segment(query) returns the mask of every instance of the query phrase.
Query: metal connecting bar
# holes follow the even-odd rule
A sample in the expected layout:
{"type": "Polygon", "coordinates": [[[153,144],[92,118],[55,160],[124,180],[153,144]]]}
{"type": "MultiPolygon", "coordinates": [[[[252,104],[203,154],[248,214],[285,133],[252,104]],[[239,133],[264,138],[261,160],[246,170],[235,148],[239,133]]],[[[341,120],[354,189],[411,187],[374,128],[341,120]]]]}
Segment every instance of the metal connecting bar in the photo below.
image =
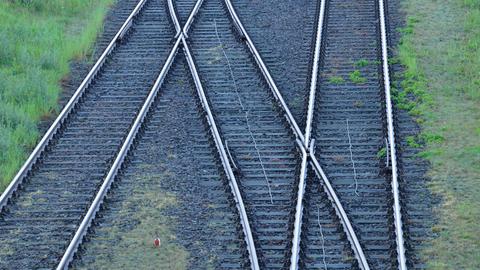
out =
{"type": "Polygon", "coordinates": [[[272,90],[274,96],[281,106],[280,106],[283,110],[286,118],[293,130],[295,135],[302,141],[304,141],[304,137],[298,125],[290,111],[270,73],[263,61],[254,44],[246,31],[235,10],[230,0],[225,0],[226,5],[229,12],[235,25],[240,33],[245,39],[246,43],[254,57],[254,58],[267,81],[271,90],[272,90]]]}
{"type": "Polygon", "coordinates": [[[349,219],[339,199],[336,194],[334,189],[332,185],[326,176],[318,161],[315,156],[314,149],[314,141],[313,139],[309,150],[310,162],[315,172],[320,179],[323,179],[323,186],[326,193],[328,194],[329,198],[333,203],[333,205],[344,227],[347,237],[349,240],[358,262],[361,269],[366,270],[370,269],[362,248],[353,228],[349,219]]]}
{"type": "MultiPolygon", "coordinates": [[[[245,240],[249,254],[250,263],[253,270],[258,270],[260,269],[254,240],[250,224],[238,183],[232,169],[231,163],[222,139],[217,127],[215,119],[211,110],[193,58],[186,39],[186,34],[192,23],[195,16],[204,0],[198,0],[187,21],[183,29],[177,33],[183,44],[183,50],[196,87],[197,93],[200,100],[208,122],[210,127],[211,132],[225,172],[228,179],[232,194],[233,194],[240,217],[242,228],[245,236],[245,240]]],[[[168,0],[168,4],[172,20],[178,29],[181,29],[178,19],[176,15],[172,0],[168,0]]]]}
{"type": "MultiPolygon", "coordinates": [[[[320,178],[329,198],[333,203],[337,214],[342,222],[343,226],[360,266],[365,270],[369,269],[367,261],[355,232],[347,215],[330,182],[324,173],[312,151],[307,152],[306,149],[310,147],[306,141],[290,111],[268,70],[260,56],[248,34],[242,24],[230,0],[225,0],[226,5],[234,23],[241,35],[244,37],[249,48],[261,70],[280,106],[283,110],[288,121],[297,138],[296,142],[300,152],[304,153],[310,157],[310,162],[314,168],[322,173],[316,175],[320,178]]],[[[301,220],[303,209],[303,198],[297,198],[296,211],[301,213],[296,213],[296,220],[294,226],[294,230],[300,231],[294,234],[292,242],[292,255],[290,269],[298,269],[298,256],[300,240],[301,220]]],[[[321,3],[320,17],[318,22],[321,27],[317,31],[316,40],[320,39],[316,47],[319,51],[321,44],[321,31],[323,27],[323,20],[325,9],[325,2],[321,3]]],[[[305,188],[305,181],[306,173],[301,174],[299,184],[299,195],[303,196],[305,188]]],[[[315,98],[314,94],[310,93],[309,103],[314,103],[315,98]]],[[[313,119],[313,104],[310,109],[311,112],[310,123],[313,119]]],[[[318,64],[320,54],[320,50],[316,62],[318,64]]],[[[318,74],[318,66],[314,72],[318,74]]],[[[311,133],[311,127],[310,127],[308,132],[311,133]]],[[[304,159],[302,157],[302,168],[304,159]]],[[[311,85],[311,88],[317,89],[311,85]]]]}
{"type": "Polygon", "coordinates": [[[121,40],[128,31],[137,14],[141,11],[147,0],[141,0],[138,3],[109,44],[82,82],[68,102],[57,117],[30,155],[26,161],[5,190],[0,197],[0,213],[5,206],[25,177],[32,168],[35,163],[41,155],[53,137],[59,130],[64,121],[68,117],[75,106],[83,95],[86,89],[93,80],[103,65],[106,59],[114,49],[118,41],[121,40]]]}
{"type": "Polygon", "coordinates": [[[403,270],[407,270],[403,232],[402,225],[402,220],[400,200],[396,154],[395,137],[393,119],[393,112],[391,98],[389,69],[388,62],[387,39],[386,29],[385,12],[384,0],[379,0],[380,29],[382,53],[382,62],[384,85],[386,104],[388,139],[392,172],[392,183],[393,203],[394,225],[396,238],[397,250],[398,269],[403,270]]]}
{"type": "Polygon", "coordinates": [[[168,57],[147,98],[139,112],[125,140],[100,188],[75,234],[60,262],[56,270],[67,269],[75,253],[83,239],[95,216],[103,202],[105,197],[109,190],[111,185],[119,171],[127,155],[148,112],[157,95],[160,88],[173,62],[174,58],[178,51],[181,40],[178,38],[168,57]]]}

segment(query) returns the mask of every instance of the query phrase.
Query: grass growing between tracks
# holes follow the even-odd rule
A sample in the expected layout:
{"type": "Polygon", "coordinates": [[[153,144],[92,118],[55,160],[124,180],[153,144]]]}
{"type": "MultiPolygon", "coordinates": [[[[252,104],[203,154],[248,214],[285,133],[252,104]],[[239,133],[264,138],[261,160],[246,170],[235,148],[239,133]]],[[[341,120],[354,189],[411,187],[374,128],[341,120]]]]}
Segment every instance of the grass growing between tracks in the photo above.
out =
{"type": "Polygon", "coordinates": [[[425,150],[420,155],[432,162],[429,174],[432,180],[430,188],[434,193],[439,194],[444,198],[442,205],[438,207],[437,212],[440,218],[439,224],[433,228],[438,237],[426,246],[424,255],[429,269],[480,269],[480,227],[477,222],[480,215],[480,165],[480,0],[403,0],[404,6],[407,16],[407,25],[403,32],[403,37],[398,51],[400,61],[406,68],[402,84],[404,91],[395,95],[397,106],[408,110],[416,117],[423,128],[423,133],[416,138],[408,138],[408,144],[417,147],[421,144],[425,146],[425,150]]]}
{"type": "Polygon", "coordinates": [[[6,187],[27,156],[27,152],[34,146],[39,136],[37,125],[40,120],[50,116],[58,111],[57,100],[61,90],[60,81],[67,76],[69,69],[69,60],[83,58],[91,52],[93,43],[102,27],[104,18],[109,7],[115,0],[51,0],[45,1],[25,0],[0,1],[0,193],[6,187]]]}
{"type": "MultiPolygon", "coordinates": [[[[170,172],[156,173],[152,172],[156,166],[149,164],[143,164],[142,168],[144,172],[135,176],[135,181],[143,184],[135,187],[127,197],[118,204],[118,201],[112,203],[112,207],[120,210],[112,211],[113,215],[107,212],[105,216],[110,222],[103,226],[98,226],[95,230],[96,235],[91,242],[86,244],[89,256],[95,256],[95,260],[84,267],[90,269],[166,269],[179,270],[187,268],[189,254],[183,247],[176,243],[176,236],[174,232],[177,220],[166,215],[164,210],[176,206],[177,202],[175,196],[162,190],[159,182],[168,177],[178,177],[170,172]],[[157,236],[161,241],[160,247],[154,247],[154,240],[157,236]]],[[[83,269],[83,265],[78,268],[83,269]]]]}

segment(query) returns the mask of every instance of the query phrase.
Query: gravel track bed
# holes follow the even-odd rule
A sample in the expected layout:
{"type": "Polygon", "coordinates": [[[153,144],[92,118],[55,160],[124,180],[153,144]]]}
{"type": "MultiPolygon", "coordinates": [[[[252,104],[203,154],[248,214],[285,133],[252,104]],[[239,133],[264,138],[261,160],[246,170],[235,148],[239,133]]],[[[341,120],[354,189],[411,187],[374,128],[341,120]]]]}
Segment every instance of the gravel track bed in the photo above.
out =
{"type": "Polygon", "coordinates": [[[296,120],[302,129],[305,123],[305,112],[307,105],[307,98],[309,91],[309,84],[311,69],[310,64],[313,58],[314,36],[316,29],[316,11],[320,1],[290,0],[283,1],[267,0],[239,0],[233,1],[236,11],[257,48],[296,120]]]}
{"type": "Polygon", "coordinates": [[[316,138],[316,153],[347,212],[372,269],[393,269],[396,261],[392,219],[390,181],[390,177],[384,164],[376,155],[385,145],[386,129],[384,91],[381,83],[379,26],[376,1],[361,1],[349,2],[334,0],[328,0],[327,5],[324,38],[325,43],[320,70],[319,86],[317,90],[314,124],[314,138],[316,138]],[[335,81],[331,78],[342,78],[335,81]]]}
{"type": "Polygon", "coordinates": [[[87,241],[82,246],[83,251],[74,265],[78,268],[94,269],[114,267],[124,268],[139,267],[143,269],[176,269],[182,266],[188,269],[243,269],[248,267],[249,262],[235,204],[204,117],[199,106],[197,95],[187,66],[181,51],[176,59],[151,111],[135,147],[107,199],[94,228],[87,241]],[[158,236],[162,242],[161,247],[155,249],[152,242],[158,236]],[[183,256],[188,256],[188,263],[180,264],[183,256]],[[182,255],[185,250],[188,255],[182,255]]]}
{"type": "Polygon", "coordinates": [[[249,216],[261,267],[268,269],[283,269],[289,258],[288,252],[291,241],[291,226],[295,189],[293,188],[298,178],[297,168],[299,163],[295,148],[293,135],[276,107],[269,90],[248,49],[236,33],[223,2],[219,0],[206,0],[191,30],[190,39],[192,52],[196,60],[201,78],[222,135],[239,169],[237,175],[249,216]]]}

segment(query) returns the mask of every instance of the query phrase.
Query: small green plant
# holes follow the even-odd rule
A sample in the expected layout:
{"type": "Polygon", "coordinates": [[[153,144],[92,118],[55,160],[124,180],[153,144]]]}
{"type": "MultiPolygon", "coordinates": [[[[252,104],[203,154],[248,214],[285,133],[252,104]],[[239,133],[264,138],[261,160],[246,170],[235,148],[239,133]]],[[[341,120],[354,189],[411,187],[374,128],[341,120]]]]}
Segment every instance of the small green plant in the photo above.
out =
{"type": "Polygon", "coordinates": [[[427,143],[441,143],[445,140],[443,136],[436,134],[425,132],[423,132],[420,136],[420,138],[421,140],[426,142],[427,143]]]}
{"type": "Polygon", "coordinates": [[[407,145],[413,148],[420,148],[421,146],[417,141],[415,136],[407,136],[406,139],[407,145]]]}
{"type": "Polygon", "coordinates": [[[359,84],[364,83],[368,80],[364,77],[363,78],[359,70],[352,71],[349,75],[350,80],[354,83],[359,84]]]}
{"type": "Polygon", "coordinates": [[[358,67],[365,67],[369,65],[370,64],[368,60],[364,59],[361,59],[359,60],[354,64],[358,67]]]}
{"type": "Polygon", "coordinates": [[[386,147],[384,147],[380,149],[377,153],[377,158],[380,159],[385,158],[387,154],[387,152],[386,147]]]}
{"type": "Polygon", "coordinates": [[[388,58],[388,62],[391,66],[392,65],[400,63],[400,59],[397,57],[392,57],[388,58]]]}
{"type": "Polygon", "coordinates": [[[363,101],[357,100],[356,99],[353,103],[354,106],[358,108],[362,107],[364,105],[363,101]]]}
{"type": "Polygon", "coordinates": [[[328,81],[330,82],[328,83],[335,84],[340,84],[345,82],[345,80],[340,76],[331,76],[328,81]]]}

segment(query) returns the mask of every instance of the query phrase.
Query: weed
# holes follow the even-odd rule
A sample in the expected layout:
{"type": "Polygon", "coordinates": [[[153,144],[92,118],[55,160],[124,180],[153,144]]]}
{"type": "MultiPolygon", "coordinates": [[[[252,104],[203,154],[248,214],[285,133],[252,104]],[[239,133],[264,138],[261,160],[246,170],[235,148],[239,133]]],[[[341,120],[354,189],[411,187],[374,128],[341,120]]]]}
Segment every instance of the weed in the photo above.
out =
{"type": "Polygon", "coordinates": [[[416,136],[407,136],[406,139],[407,144],[409,147],[416,148],[420,148],[421,146],[417,141],[415,137],[416,136]]]}
{"type": "Polygon", "coordinates": [[[354,107],[360,108],[361,107],[364,105],[364,102],[359,100],[355,100],[353,103],[354,107]]]}
{"type": "Polygon", "coordinates": [[[359,60],[354,64],[358,67],[365,67],[369,65],[370,64],[368,60],[364,59],[361,59],[359,60]]]}
{"type": "Polygon", "coordinates": [[[391,66],[392,65],[400,63],[400,59],[397,57],[392,57],[388,58],[388,62],[391,66]]]}
{"type": "Polygon", "coordinates": [[[123,200],[112,202],[116,210],[106,212],[106,220],[115,220],[106,226],[99,226],[98,233],[102,237],[88,243],[87,254],[95,254],[95,262],[87,262],[84,267],[95,269],[132,269],[137,268],[141,265],[141,269],[187,269],[188,252],[176,242],[175,228],[177,221],[166,213],[167,209],[177,206],[178,202],[174,195],[163,190],[160,184],[168,177],[179,177],[172,173],[160,172],[153,167],[149,170],[143,170],[134,176],[142,183],[133,187],[131,195],[123,200]],[[153,238],[161,238],[161,245],[158,249],[153,246],[153,238]],[[103,244],[106,242],[113,243],[108,245],[103,244]]]}
{"type": "Polygon", "coordinates": [[[380,149],[377,153],[377,158],[380,159],[385,158],[387,154],[387,152],[386,147],[384,147],[380,149]]]}
{"type": "Polygon", "coordinates": [[[444,141],[444,137],[440,135],[427,132],[423,132],[420,136],[419,135],[420,139],[428,144],[438,143],[442,143],[444,141]]]}
{"type": "Polygon", "coordinates": [[[328,83],[335,84],[340,84],[345,82],[345,80],[340,76],[332,76],[330,77],[329,77],[328,81],[330,82],[328,83]]]}
{"type": "Polygon", "coordinates": [[[349,73],[349,77],[352,82],[357,84],[361,84],[366,82],[367,80],[366,78],[362,77],[361,72],[358,70],[354,70],[353,72],[349,73]]]}

